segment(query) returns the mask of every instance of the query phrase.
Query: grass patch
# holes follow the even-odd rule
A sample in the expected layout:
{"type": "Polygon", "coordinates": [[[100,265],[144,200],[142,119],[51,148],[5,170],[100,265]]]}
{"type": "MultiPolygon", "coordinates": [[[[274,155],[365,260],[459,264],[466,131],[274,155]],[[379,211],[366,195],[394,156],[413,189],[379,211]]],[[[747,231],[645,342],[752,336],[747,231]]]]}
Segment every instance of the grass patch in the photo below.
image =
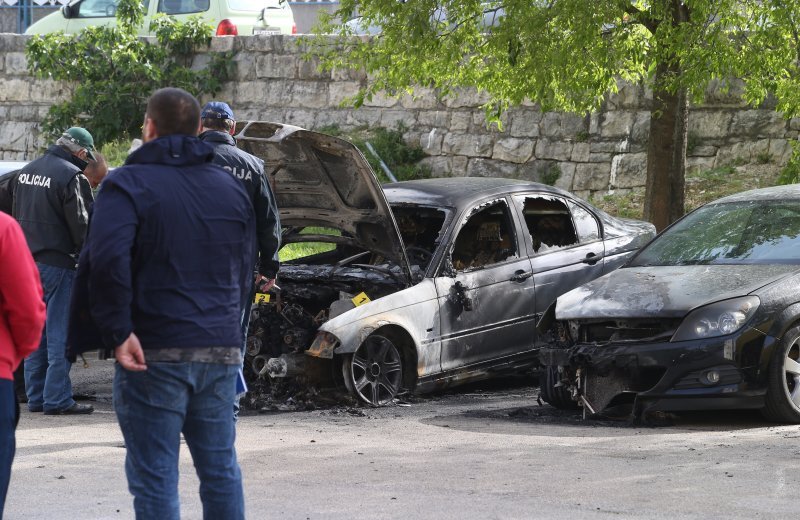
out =
{"type": "Polygon", "coordinates": [[[123,165],[128,155],[128,151],[131,146],[131,140],[116,140],[105,144],[99,151],[104,156],[109,167],[118,167],[123,165]]]}

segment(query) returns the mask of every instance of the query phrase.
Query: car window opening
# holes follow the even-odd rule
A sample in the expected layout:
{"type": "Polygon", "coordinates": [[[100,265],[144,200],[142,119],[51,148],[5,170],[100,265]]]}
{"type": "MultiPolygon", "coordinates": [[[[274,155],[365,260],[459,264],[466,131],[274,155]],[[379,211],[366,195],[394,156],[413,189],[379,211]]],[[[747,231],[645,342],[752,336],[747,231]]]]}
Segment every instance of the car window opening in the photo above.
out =
{"type": "MultiPolygon", "coordinates": [[[[578,238],[570,211],[565,203],[559,199],[540,197],[526,197],[523,208],[524,218],[535,252],[540,253],[577,244],[578,238]]],[[[597,226],[594,222],[595,230],[597,226]]]]}
{"type": "Polygon", "coordinates": [[[508,208],[504,201],[500,201],[489,206],[472,215],[460,231],[454,245],[451,257],[452,265],[457,271],[474,270],[502,262],[508,258],[517,256],[516,242],[512,229],[508,208]]]}

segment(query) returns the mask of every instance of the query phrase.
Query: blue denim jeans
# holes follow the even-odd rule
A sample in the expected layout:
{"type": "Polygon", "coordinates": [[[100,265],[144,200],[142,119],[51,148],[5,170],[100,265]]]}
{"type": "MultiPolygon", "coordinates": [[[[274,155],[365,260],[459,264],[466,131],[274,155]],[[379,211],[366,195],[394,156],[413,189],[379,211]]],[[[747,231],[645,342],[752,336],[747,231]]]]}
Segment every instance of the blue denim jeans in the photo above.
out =
{"type": "Polygon", "coordinates": [[[10,482],[11,468],[15,452],[15,429],[18,416],[18,407],[14,388],[14,384],[12,380],[0,379],[0,519],[2,519],[7,490],[10,482]]]}
{"type": "Polygon", "coordinates": [[[66,358],[66,343],[70,297],[75,271],[68,269],[37,263],[44,292],[44,298],[46,305],[46,321],[39,348],[26,358],[24,367],[26,391],[29,409],[41,411],[61,410],[71,407],[75,402],[72,396],[72,389],[69,373],[71,365],[66,358]]]}
{"type": "Polygon", "coordinates": [[[239,520],[244,518],[244,502],[240,468],[236,459],[235,446],[235,425],[231,418],[231,404],[234,397],[236,376],[239,366],[193,362],[159,363],[150,362],[146,371],[131,373],[117,364],[113,390],[114,406],[127,449],[125,469],[137,519],[176,520],[180,518],[180,506],[178,493],[180,437],[182,432],[191,454],[200,483],[200,493],[205,519],[239,520]]]}

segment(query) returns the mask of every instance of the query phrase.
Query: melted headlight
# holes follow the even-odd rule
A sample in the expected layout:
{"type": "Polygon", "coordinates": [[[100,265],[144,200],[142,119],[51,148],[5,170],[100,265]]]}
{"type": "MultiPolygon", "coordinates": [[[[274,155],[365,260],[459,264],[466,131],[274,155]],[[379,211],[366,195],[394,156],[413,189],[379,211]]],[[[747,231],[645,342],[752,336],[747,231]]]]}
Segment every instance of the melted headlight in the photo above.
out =
{"type": "Polygon", "coordinates": [[[713,303],[694,310],[686,317],[672,338],[672,342],[707,338],[728,335],[740,330],[755,312],[760,304],[759,298],[755,296],[747,296],[713,303]]]}

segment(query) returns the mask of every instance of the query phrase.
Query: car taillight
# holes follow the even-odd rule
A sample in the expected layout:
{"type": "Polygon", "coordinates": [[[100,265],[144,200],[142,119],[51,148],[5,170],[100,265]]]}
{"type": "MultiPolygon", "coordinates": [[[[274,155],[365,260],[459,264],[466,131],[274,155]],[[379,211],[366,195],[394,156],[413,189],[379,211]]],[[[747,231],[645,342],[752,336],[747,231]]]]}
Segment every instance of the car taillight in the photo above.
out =
{"type": "Polygon", "coordinates": [[[292,29],[292,33],[290,34],[297,34],[297,28],[296,23],[293,22],[292,29]]]}
{"type": "Polygon", "coordinates": [[[228,19],[223,19],[219,24],[216,31],[216,36],[234,36],[238,35],[238,31],[237,27],[233,22],[228,19]]]}

